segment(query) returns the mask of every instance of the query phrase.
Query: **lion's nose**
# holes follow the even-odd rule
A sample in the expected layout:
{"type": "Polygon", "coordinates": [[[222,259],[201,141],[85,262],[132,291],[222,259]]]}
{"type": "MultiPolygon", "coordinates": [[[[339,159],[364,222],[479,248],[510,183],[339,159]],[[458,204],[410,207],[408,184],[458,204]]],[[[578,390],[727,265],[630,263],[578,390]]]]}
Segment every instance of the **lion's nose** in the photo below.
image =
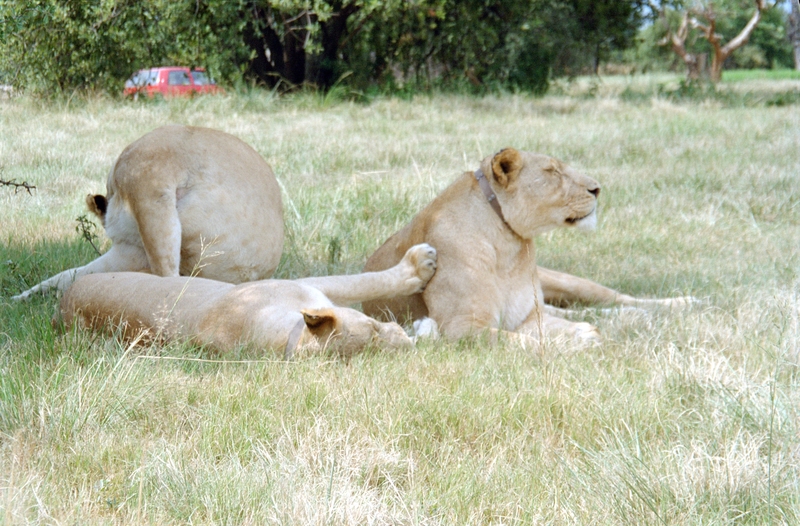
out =
{"type": "Polygon", "coordinates": [[[600,191],[600,187],[598,186],[594,187],[591,187],[588,189],[589,193],[593,194],[596,198],[599,197],[600,191]]]}

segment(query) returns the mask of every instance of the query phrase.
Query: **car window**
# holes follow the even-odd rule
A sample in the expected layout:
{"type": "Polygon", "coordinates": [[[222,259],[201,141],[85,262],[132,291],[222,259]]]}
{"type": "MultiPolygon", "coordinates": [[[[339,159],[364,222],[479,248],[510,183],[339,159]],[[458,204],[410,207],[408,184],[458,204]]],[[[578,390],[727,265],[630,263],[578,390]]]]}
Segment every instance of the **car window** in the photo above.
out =
{"type": "Polygon", "coordinates": [[[169,72],[168,81],[168,85],[177,85],[186,86],[190,85],[190,80],[188,72],[179,70],[180,71],[173,71],[169,72]]]}
{"type": "Polygon", "coordinates": [[[146,83],[151,86],[156,85],[158,80],[158,70],[156,69],[150,69],[147,75],[146,83]]]}
{"type": "Polygon", "coordinates": [[[194,81],[195,85],[206,85],[212,83],[206,73],[202,71],[192,70],[192,77],[194,81]]]}
{"type": "Polygon", "coordinates": [[[136,72],[132,77],[125,82],[125,88],[140,88],[149,83],[148,75],[150,71],[146,70],[141,70],[136,72]]]}
{"type": "Polygon", "coordinates": [[[130,88],[137,87],[139,86],[140,78],[140,74],[136,73],[129,79],[125,82],[125,88],[130,88]]]}

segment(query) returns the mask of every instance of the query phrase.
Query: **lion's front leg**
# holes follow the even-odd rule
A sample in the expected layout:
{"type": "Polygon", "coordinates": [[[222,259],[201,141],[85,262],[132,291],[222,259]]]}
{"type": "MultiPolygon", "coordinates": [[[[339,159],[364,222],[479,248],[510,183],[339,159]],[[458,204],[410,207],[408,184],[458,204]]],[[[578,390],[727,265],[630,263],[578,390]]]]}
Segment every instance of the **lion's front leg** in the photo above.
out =
{"type": "Polygon", "coordinates": [[[124,244],[114,244],[106,253],[84,266],[66,270],[11,298],[16,301],[26,300],[32,295],[39,293],[45,294],[53,290],[62,292],[70,286],[78,278],[86,274],[126,271],[148,271],[148,265],[146,255],[140,247],[124,244]]]}
{"type": "Polygon", "coordinates": [[[366,301],[378,300],[415,294],[422,291],[435,272],[437,257],[436,250],[428,244],[420,244],[410,248],[400,262],[387,270],[350,275],[304,278],[296,281],[320,290],[335,304],[346,306],[366,301]]]}
{"type": "Polygon", "coordinates": [[[537,338],[543,338],[551,340],[560,339],[566,339],[580,346],[597,345],[602,341],[599,331],[595,326],[585,322],[573,322],[557,316],[543,312],[533,312],[515,331],[530,335],[537,338]]]}

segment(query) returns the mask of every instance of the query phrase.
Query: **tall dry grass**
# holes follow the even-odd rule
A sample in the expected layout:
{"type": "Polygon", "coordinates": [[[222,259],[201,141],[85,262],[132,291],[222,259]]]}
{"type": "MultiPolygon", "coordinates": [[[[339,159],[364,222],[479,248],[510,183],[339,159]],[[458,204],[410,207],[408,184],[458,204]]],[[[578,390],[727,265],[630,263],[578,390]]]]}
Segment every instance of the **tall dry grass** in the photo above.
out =
{"type": "Polygon", "coordinates": [[[279,99],[259,94],[147,104],[82,99],[44,104],[24,99],[0,100],[0,177],[35,184],[33,196],[0,187],[0,524],[796,524],[800,518],[800,466],[798,362],[800,335],[800,156],[800,106],[737,105],[712,100],[676,102],[657,96],[628,101],[602,89],[598,96],[556,95],[538,99],[508,95],[480,99],[438,96],[357,104],[308,94],[279,99]],[[8,298],[49,275],[95,257],[75,229],[85,193],[103,191],[107,171],[126,144],[159,125],[174,122],[221,128],[249,142],[271,163],[284,189],[288,237],[279,277],[358,271],[372,251],[456,176],[499,148],[511,146],[555,155],[601,181],[601,225],[594,235],[555,231],[538,242],[540,262],[639,295],[693,294],[706,300],[702,306],[675,312],[587,314],[605,336],[604,345],[576,353],[549,344],[534,352],[477,340],[427,343],[405,354],[366,353],[346,363],[324,355],[284,364],[275,353],[218,356],[182,346],[138,347],[79,332],[57,336],[50,327],[53,297],[15,305],[8,298]]]}

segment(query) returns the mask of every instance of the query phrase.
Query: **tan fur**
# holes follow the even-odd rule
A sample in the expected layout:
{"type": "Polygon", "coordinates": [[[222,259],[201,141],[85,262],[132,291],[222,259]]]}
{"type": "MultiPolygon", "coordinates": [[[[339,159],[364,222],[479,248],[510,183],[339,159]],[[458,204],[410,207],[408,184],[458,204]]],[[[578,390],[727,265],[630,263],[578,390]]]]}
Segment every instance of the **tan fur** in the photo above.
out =
{"type": "Polygon", "coordinates": [[[540,233],[561,226],[593,228],[596,223],[596,202],[600,187],[596,181],[549,157],[508,148],[482,161],[481,168],[497,197],[505,222],[493,211],[472,172],[465,173],[439,195],[406,226],[388,239],[368,260],[364,271],[373,271],[392,266],[410,245],[425,242],[436,247],[439,255],[438,271],[423,293],[404,298],[364,303],[364,312],[375,317],[392,316],[403,322],[431,317],[446,337],[455,338],[486,330],[496,335],[505,330],[507,337],[529,343],[540,338],[562,335],[577,341],[599,341],[599,332],[589,323],[575,323],[545,311],[545,302],[576,302],[635,305],[657,302],[668,305],[684,302],[685,298],[662,300],[638,300],[584,279],[537,267],[533,238],[540,233]]]}
{"type": "Polygon", "coordinates": [[[106,196],[87,196],[88,209],[99,216],[113,245],[107,253],[85,266],[65,271],[14,297],[22,300],[34,293],[65,289],[79,276],[96,272],[143,271],[162,276],[194,275],[234,283],[263,279],[272,275],[280,260],[284,237],[283,215],[280,189],[271,168],[257,152],[240,140],[228,134],[211,129],[173,125],[159,128],[145,135],[127,147],[118,158],[108,177],[106,196]]]}
{"type": "Polygon", "coordinates": [[[81,277],[65,293],[60,302],[61,317],[67,326],[75,324],[95,330],[117,328],[128,339],[145,332],[149,338],[163,340],[186,340],[222,351],[228,351],[240,345],[247,345],[265,349],[284,349],[288,358],[298,349],[330,349],[347,356],[370,345],[388,348],[407,347],[412,342],[398,324],[380,322],[344,305],[370,300],[383,299],[420,292],[434,273],[436,266],[436,251],[428,245],[422,244],[410,248],[398,264],[385,271],[347,276],[320,277],[295,280],[265,280],[237,285],[199,278],[181,277],[157,277],[149,274],[132,272],[94,274],[81,277]]]}

